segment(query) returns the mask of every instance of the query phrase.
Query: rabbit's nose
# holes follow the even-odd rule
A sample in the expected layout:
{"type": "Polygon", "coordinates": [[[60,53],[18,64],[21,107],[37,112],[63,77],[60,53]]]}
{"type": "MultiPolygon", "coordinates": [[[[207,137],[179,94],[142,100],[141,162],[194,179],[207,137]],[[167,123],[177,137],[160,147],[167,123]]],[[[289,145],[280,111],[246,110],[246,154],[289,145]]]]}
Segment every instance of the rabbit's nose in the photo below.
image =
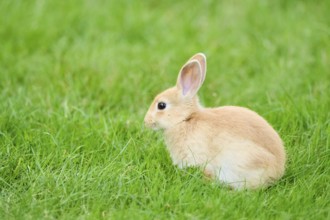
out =
{"type": "Polygon", "coordinates": [[[144,119],[144,123],[146,126],[149,122],[150,124],[150,120],[146,115],[144,119]]]}
{"type": "Polygon", "coordinates": [[[152,119],[149,117],[145,117],[144,119],[144,123],[146,127],[151,127],[153,123],[152,119]]]}

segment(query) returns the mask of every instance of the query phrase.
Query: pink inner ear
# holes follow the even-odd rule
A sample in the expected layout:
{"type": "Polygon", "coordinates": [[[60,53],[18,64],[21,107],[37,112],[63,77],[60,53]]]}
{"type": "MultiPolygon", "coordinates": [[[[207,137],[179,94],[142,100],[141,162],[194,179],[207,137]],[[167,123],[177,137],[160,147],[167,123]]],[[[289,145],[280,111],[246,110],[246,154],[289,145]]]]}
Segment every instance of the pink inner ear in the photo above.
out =
{"type": "Polygon", "coordinates": [[[183,86],[182,91],[183,95],[186,95],[192,86],[192,74],[189,74],[189,72],[185,72],[185,73],[181,75],[182,88],[183,86]]]}
{"type": "Polygon", "coordinates": [[[188,94],[189,93],[191,93],[191,95],[195,95],[196,91],[197,92],[200,82],[200,75],[199,70],[198,63],[192,63],[194,64],[190,64],[184,67],[181,73],[180,82],[182,89],[182,93],[184,96],[188,94]]]}

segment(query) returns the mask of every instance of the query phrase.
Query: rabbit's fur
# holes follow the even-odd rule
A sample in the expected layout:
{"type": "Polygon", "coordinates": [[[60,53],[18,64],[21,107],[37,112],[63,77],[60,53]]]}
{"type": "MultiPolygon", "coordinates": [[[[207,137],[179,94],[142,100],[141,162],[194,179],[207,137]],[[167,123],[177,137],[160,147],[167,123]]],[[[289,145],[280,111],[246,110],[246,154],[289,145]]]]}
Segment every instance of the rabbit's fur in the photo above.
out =
{"type": "Polygon", "coordinates": [[[176,86],[165,91],[156,96],[145,117],[145,123],[147,127],[163,130],[166,143],[174,164],[180,167],[193,166],[198,166],[202,167],[206,175],[217,179],[235,189],[265,187],[272,183],[283,175],[285,167],[286,158],[282,140],[273,128],[260,116],[256,113],[246,108],[241,107],[229,106],[214,108],[203,108],[200,104],[197,96],[197,92],[204,81],[206,72],[206,59],[203,53],[198,53],[191,58],[182,68],[179,74],[176,86]],[[166,103],[166,109],[157,109],[160,102],[166,103]]]}

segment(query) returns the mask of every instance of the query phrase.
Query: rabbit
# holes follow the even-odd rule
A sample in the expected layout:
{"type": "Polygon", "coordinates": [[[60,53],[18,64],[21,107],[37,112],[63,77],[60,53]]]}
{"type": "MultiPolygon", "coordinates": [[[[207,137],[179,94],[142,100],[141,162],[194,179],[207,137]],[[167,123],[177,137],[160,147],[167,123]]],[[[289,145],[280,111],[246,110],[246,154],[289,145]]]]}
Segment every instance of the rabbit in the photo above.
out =
{"type": "Polygon", "coordinates": [[[177,79],[176,86],[168,89],[156,96],[146,114],[144,121],[146,127],[163,131],[165,142],[174,165],[182,168],[190,166],[201,167],[206,176],[218,180],[233,189],[254,189],[267,187],[283,176],[285,168],[286,155],[282,140],[277,133],[268,122],[255,112],[244,107],[228,106],[209,108],[202,107],[196,94],[205,80],[206,72],[206,56],[202,53],[197,53],[184,64],[180,71],[177,79]]]}

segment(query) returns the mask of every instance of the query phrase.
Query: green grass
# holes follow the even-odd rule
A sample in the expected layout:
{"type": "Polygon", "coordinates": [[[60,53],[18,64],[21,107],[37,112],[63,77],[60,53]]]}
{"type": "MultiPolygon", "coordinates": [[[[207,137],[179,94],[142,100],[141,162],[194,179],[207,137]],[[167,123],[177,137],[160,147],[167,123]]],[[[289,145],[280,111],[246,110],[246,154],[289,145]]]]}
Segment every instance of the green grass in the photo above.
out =
{"type": "Polygon", "coordinates": [[[0,8],[0,219],[316,219],[329,219],[330,201],[330,27],[329,1],[218,1],[113,1],[45,1],[1,0],[0,8]],[[172,165],[161,135],[143,128],[143,118],[155,94],[174,84],[180,67],[193,54],[202,51],[208,56],[208,75],[199,96],[206,106],[239,105],[251,108],[266,118],[279,132],[285,143],[288,159],[286,174],[276,185],[265,190],[235,192],[214,182],[206,180],[197,169],[180,170],[172,165]]]}

